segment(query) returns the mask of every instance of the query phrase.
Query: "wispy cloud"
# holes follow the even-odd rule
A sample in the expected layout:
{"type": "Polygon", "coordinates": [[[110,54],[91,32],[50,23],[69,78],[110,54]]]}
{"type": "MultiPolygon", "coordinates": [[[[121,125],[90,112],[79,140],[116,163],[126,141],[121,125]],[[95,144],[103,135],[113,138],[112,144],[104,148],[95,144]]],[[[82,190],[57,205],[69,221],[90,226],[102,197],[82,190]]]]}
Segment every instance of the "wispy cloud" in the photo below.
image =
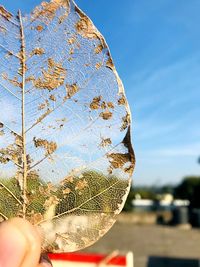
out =
{"type": "Polygon", "coordinates": [[[152,149],[144,151],[140,151],[142,152],[137,154],[139,154],[141,158],[145,156],[146,157],[152,156],[153,157],[161,157],[165,158],[170,157],[198,157],[200,154],[200,142],[194,142],[196,143],[184,144],[181,146],[171,146],[159,148],[152,149]]]}

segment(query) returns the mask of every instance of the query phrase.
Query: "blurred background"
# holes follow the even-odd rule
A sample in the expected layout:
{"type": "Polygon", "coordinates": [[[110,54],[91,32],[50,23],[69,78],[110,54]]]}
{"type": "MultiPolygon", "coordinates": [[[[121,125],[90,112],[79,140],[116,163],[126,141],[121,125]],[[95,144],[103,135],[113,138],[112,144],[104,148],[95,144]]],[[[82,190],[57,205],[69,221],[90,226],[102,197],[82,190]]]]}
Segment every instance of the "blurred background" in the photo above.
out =
{"type": "MultiPolygon", "coordinates": [[[[200,259],[200,119],[200,4],[199,0],[186,1],[162,0],[129,0],[125,1],[113,0],[90,1],[76,0],[77,3],[93,21],[96,26],[105,37],[109,46],[118,71],[123,81],[132,112],[133,122],[132,133],[137,162],[133,180],[133,185],[123,212],[118,221],[109,233],[95,245],[85,251],[90,252],[109,253],[117,249],[123,252],[133,250],[135,267],[153,266],[173,266],[169,265],[156,264],[152,257],[163,257],[184,259],[188,266],[200,266],[188,264],[187,259],[200,259]]],[[[24,12],[29,12],[35,5],[40,4],[39,0],[16,1],[6,0],[0,2],[9,10],[15,13],[19,7],[24,12]]],[[[180,263],[175,266],[187,266],[180,263]]]]}

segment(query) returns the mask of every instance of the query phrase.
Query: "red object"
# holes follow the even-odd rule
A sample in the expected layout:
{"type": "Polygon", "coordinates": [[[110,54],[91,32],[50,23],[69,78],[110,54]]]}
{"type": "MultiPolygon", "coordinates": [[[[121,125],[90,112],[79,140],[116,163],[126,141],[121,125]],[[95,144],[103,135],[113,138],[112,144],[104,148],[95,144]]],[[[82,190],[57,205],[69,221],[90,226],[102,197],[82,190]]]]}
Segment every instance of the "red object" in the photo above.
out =
{"type": "MultiPolygon", "coordinates": [[[[68,261],[73,262],[92,263],[97,263],[97,264],[104,260],[106,257],[106,255],[98,254],[92,254],[74,253],[64,253],[56,254],[50,253],[49,256],[50,260],[59,261],[68,261]]],[[[126,257],[124,256],[117,256],[113,258],[106,264],[109,265],[113,265],[126,266],[126,257]]]]}

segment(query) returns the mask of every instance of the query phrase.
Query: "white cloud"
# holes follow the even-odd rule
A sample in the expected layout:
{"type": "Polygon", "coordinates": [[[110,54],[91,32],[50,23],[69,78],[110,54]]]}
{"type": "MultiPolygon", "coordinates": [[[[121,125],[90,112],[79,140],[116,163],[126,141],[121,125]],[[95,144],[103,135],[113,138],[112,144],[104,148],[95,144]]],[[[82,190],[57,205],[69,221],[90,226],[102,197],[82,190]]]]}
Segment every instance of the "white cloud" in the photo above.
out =
{"type": "Polygon", "coordinates": [[[139,158],[149,158],[160,157],[164,159],[164,158],[173,157],[198,157],[200,154],[200,142],[196,142],[198,143],[184,144],[181,146],[172,146],[160,148],[157,148],[149,150],[144,150],[139,152],[138,154],[139,158]]]}

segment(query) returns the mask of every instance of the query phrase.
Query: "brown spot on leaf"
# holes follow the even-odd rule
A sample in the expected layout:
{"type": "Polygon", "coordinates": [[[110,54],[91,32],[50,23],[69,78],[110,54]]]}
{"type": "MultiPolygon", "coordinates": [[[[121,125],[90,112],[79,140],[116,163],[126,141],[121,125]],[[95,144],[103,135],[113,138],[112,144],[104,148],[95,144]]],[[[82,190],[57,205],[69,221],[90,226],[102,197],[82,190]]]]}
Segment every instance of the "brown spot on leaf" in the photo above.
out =
{"type": "Polygon", "coordinates": [[[53,154],[57,148],[57,144],[56,143],[51,141],[51,142],[44,139],[36,139],[34,136],[33,142],[34,140],[34,144],[36,148],[39,147],[40,147],[44,148],[46,152],[45,154],[46,156],[49,155],[53,154]]]}
{"type": "Polygon", "coordinates": [[[37,27],[36,25],[36,30],[40,32],[43,31],[44,27],[42,25],[38,25],[37,27]]]}
{"type": "Polygon", "coordinates": [[[92,110],[96,110],[101,108],[101,107],[100,103],[102,99],[102,96],[98,96],[98,97],[93,98],[92,102],[90,103],[90,107],[92,110]]]}
{"type": "Polygon", "coordinates": [[[37,55],[42,55],[46,52],[45,51],[43,48],[36,48],[31,52],[30,56],[37,55]]]}
{"type": "Polygon", "coordinates": [[[124,172],[127,173],[129,173],[131,176],[133,174],[134,166],[134,164],[130,164],[130,166],[125,168],[124,167],[124,172]]]}
{"type": "Polygon", "coordinates": [[[46,103],[41,103],[43,104],[39,104],[38,109],[38,110],[42,110],[46,107],[46,103]]]}
{"type": "Polygon", "coordinates": [[[35,8],[35,9],[32,14],[32,21],[36,20],[38,17],[42,21],[48,25],[50,22],[51,21],[55,18],[57,10],[62,6],[63,7],[67,8],[67,9],[64,15],[59,18],[59,23],[62,23],[67,16],[68,16],[69,6],[69,0],[54,0],[50,2],[43,2],[42,1],[41,6],[35,8]]]}
{"type": "Polygon", "coordinates": [[[110,56],[106,63],[106,67],[110,68],[112,71],[114,69],[114,65],[113,61],[111,57],[110,56]]]}
{"type": "Polygon", "coordinates": [[[77,84],[75,83],[71,85],[67,84],[66,87],[67,94],[67,98],[70,98],[74,96],[79,90],[79,88],[77,84]]]}
{"type": "Polygon", "coordinates": [[[61,185],[63,185],[63,186],[68,183],[73,183],[74,181],[74,177],[70,175],[66,177],[61,181],[61,185]]]}
{"type": "Polygon", "coordinates": [[[46,200],[44,204],[44,207],[47,209],[53,205],[57,205],[59,203],[59,199],[54,195],[52,196],[50,196],[49,199],[46,200]]]}
{"type": "Polygon", "coordinates": [[[49,99],[55,102],[56,100],[56,99],[55,95],[50,95],[49,99]]]}
{"type": "Polygon", "coordinates": [[[100,114],[100,118],[101,116],[104,120],[108,120],[112,118],[113,114],[113,113],[109,111],[104,111],[106,112],[101,112],[100,114]]]}
{"type": "Polygon", "coordinates": [[[112,102],[108,102],[102,101],[102,96],[97,96],[99,97],[95,97],[92,102],[91,101],[90,107],[92,110],[96,110],[101,108],[102,109],[107,109],[104,113],[103,111],[100,115],[103,119],[107,120],[111,118],[112,117],[112,113],[108,110],[110,108],[114,109],[114,104],[112,102]]]}
{"type": "Polygon", "coordinates": [[[63,194],[65,195],[70,193],[71,191],[71,189],[69,188],[67,188],[63,190],[63,194]]]}
{"type": "Polygon", "coordinates": [[[34,76],[30,76],[26,78],[26,83],[29,82],[34,81],[35,80],[34,76]]]}
{"type": "Polygon", "coordinates": [[[118,101],[118,105],[125,105],[126,103],[126,99],[124,95],[122,95],[120,99],[118,101]]]}
{"type": "Polygon", "coordinates": [[[68,39],[68,44],[72,45],[73,44],[76,42],[76,38],[74,37],[68,39]]]}
{"type": "Polygon", "coordinates": [[[3,128],[4,126],[4,125],[1,121],[0,123],[0,128],[3,128]]]}
{"type": "Polygon", "coordinates": [[[12,14],[6,10],[3,6],[0,6],[0,15],[2,15],[5,19],[9,21],[12,17],[12,14]]]}
{"type": "Polygon", "coordinates": [[[101,147],[105,147],[111,145],[112,143],[111,139],[109,138],[104,138],[106,139],[102,138],[102,141],[100,145],[101,147]]]}
{"type": "Polygon", "coordinates": [[[125,128],[126,130],[129,125],[130,125],[131,121],[130,114],[128,113],[127,112],[126,117],[125,115],[122,119],[122,125],[120,129],[121,129],[121,131],[125,130],[125,128]]]}
{"type": "Polygon", "coordinates": [[[101,104],[101,108],[104,109],[108,108],[107,107],[106,102],[104,100],[101,104]]]}
{"type": "Polygon", "coordinates": [[[19,82],[17,77],[14,77],[14,79],[8,79],[9,82],[15,86],[18,87],[22,88],[22,82],[19,82]]]}
{"type": "Polygon", "coordinates": [[[0,163],[5,164],[6,164],[10,161],[12,161],[17,164],[20,165],[21,165],[22,161],[21,152],[21,148],[17,147],[19,146],[13,145],[9,145],[5,148],[0,149],[0,163]]]}
{"type": "Polygon", "coordinates": [[[99,44],[95,49],[95,53],[98,54],[102,52],[103,48],[104,48],[102,44],[99,44]]]}
{"type": "Polygon", "coordinates": [[[88,17],[83,14],[78,8],[76,8],[76,12],[79,14],[80,18],[80,19],[76,24],[76,29],[77,31],[82,37],[91,39],[96,38],[97,38],[97,34],[92,22],[90,21],[88,17]]]}
{"type": "Polygon", "coordinates": [[[118,153],[110,153],[112,154],[108,154],[108,159],[109,157],[112,168],[116,169],[121,168],[126,164],[126,163],[131,162],[131,158],[129,153],[124,154],[118,153]]]}
{"type": "Polygon", "coordinates": [[[8,81],[13,85],[17,87],[21,87],[20,88],[22,87],[22,83],[20,82],[19,82],[17,77],[15,77],[12,79],[8,78],[8,75],[6,73],[2,73],[2,78],[8,81]]]}
{"type": "Polygon", "coordinates": [[[115,109],[114,108],[114,104],[111,102],[107,102],[108,109],[109,108],[115,109]]]}
{"type": "Polygon", "coordinates": [[[95,66],[95,67],[97,70],[101,68],[102,67],[102,63],[100,62],[98,62],[95,66]]]}
{"type": "Polygon", "coordinates": [[[79,181],[76,183],[75,191],[76,190],[81,190],[87,187],[88,187],[88,182],[84,179],[79,181]]]}
{"type": "Polygon", "coordinates": [[[17,134],[15,134],[15,144],[20,147],[24,146],[23,145],[23,140],[21,136],[17,134]]]}
{"type": "Polygon", "coordinates": [[[63,64],[57,63],[51,58],[49,58],[48,61],[48,69],[47,71],[45,70],[42,71],[43,76],[33,81],[34,84],[36,88],[41,89],[46,89],[50,91],[51,91],[59,87],[64,84],[64,82],[66,75],[66,69],[61,65],[63,64]]]}

